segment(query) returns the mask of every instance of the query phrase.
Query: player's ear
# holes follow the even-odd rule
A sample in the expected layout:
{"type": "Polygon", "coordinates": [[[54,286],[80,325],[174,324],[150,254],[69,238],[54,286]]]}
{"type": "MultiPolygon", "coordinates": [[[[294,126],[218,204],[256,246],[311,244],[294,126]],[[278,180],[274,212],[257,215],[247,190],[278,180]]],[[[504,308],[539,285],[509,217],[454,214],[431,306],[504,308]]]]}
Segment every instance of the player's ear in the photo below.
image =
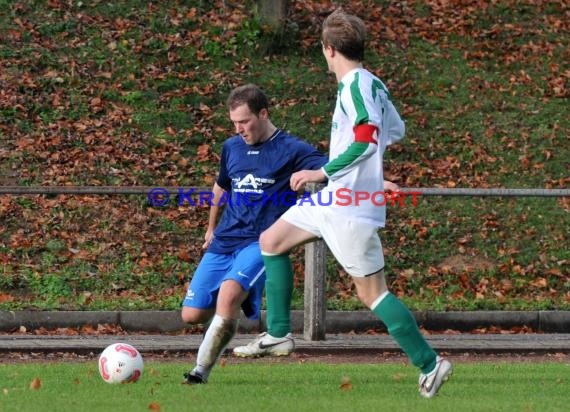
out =
{"type": "Polygon", "coordinates": [[[261,109],[258,116],[260,119],[267,120],[269,117],[269,112],[267,108],[262,108],[264,109],[261,109]]]}

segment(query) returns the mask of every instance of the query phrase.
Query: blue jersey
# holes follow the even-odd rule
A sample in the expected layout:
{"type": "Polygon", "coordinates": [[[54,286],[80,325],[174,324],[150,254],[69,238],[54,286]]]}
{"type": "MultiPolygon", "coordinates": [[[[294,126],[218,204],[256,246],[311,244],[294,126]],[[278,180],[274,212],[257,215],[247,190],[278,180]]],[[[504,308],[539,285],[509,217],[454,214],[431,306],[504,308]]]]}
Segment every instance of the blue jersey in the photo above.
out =
{"type": "Polygon", "coordinates": [[[230,253],[258,240],[261,233],[277,220],[295,201],[295,195],[290,187],[290,175],[296,171],[320,169],[329,159],[309,144],[277,128],[275,133],[265,142],[255,145],[247,145],[239,135],[231,137],[224,143],[221,156],[220,168],[217,184],[226,191],[219,204],[226,207],[214,232],[214,238],[208,250],[214,253],[230,253]]]}

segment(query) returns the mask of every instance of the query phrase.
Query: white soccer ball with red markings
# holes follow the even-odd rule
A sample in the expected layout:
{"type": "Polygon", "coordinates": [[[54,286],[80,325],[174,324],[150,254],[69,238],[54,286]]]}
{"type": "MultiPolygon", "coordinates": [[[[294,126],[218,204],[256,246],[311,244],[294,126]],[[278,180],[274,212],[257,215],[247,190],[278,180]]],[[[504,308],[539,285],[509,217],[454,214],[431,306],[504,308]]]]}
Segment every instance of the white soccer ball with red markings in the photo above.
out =
{"type": "Polygon", "coordinates": [[[100,375],[105,382],[112,384],[135,382],[141,378],[144,367],[143,358],[137,349],[131,345],[124,343],[114,343],[105,348],[101,354],[98,363],[100,375]]]}

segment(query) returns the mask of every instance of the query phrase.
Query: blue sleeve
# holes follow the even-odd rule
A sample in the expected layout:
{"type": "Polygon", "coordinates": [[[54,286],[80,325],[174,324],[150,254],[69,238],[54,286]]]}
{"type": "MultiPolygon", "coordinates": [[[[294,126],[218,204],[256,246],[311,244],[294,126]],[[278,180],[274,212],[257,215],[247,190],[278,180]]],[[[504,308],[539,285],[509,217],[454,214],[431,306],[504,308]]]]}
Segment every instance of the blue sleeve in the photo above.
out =
{"type": "Polygon", "coordinates": [[[302,141],[298,139],[295,161],[295,171],[306,170],[315,170],[319,169],[323,166],[328,162],[328,157],[309,144],[302,141]]]}
{"type": "Polygon", "coordinates": [[[231,179],[228,173],[228,169],[227,164],[229,151],[226,144],[224,144],[222,150],[222,154],[221,154],[219,174],[217,178],[216,183],[223,189],[228,192],[231,192],[231,179]]]}

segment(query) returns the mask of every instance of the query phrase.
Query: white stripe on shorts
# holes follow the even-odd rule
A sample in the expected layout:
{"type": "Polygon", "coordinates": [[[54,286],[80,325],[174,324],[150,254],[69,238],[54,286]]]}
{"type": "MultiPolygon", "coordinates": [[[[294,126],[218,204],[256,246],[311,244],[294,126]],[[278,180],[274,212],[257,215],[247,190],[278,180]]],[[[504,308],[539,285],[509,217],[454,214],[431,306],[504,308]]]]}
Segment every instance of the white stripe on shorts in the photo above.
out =
{"type": "Polygon", "coordinates": [[[257,283],[256,282],[259,278],[264,272],[265,271],[265,267],[263,266],[261,269],[255,276],[249,284],[250,288],[253,284],[257,283]]]}

